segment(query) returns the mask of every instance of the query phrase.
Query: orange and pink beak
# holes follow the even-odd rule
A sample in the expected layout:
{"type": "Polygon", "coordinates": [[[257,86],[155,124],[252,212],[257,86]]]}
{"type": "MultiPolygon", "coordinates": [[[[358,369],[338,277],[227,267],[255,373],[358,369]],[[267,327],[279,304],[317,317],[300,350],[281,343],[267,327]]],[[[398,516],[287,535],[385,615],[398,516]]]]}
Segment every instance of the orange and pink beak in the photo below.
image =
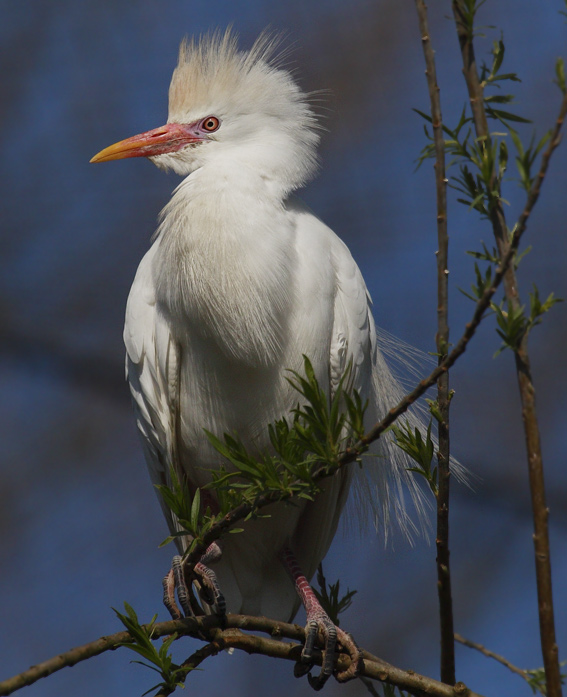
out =
{"type": "Polygon", "coordinates": [[[196,124],[185,124],[169,123],[160,127],[134,136],[116,143],[104,149],[95,155],[89,162],[93,163],[135,157],[150,157],[167,153],[176,152],[187,145],[199,143],[206,139],[201,134],[197,134],[196,124]]]}

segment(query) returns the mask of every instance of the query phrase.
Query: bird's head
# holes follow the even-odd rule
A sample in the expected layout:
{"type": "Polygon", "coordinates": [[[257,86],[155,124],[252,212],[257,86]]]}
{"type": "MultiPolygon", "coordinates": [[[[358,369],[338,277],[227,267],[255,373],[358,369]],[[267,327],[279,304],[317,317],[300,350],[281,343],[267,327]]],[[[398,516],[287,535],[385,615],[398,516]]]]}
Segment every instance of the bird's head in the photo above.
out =
{"type": "Polygon", "coordinates": [[[229,31],[201,38],[199,42],[185,41],[181,45],[178,64],[173,74],[169,92],[169,115],[166,125],[119,142],[103,150],[93,157],[91,163],[131,157],[148,157],[159,167],[172,170],[181,175],[187,175],[202,167],[215,167],[220,172],[248,170],[274,183],[283,194],[302,186],[312,175],[316,167],[316,149],[319,139],[317,122],[306,95],[298,86],[289,72],[274,64],[274,54],[277,41],[265,35],[260,37],[249,52],[239,52],[235,36],[229,31]]]}

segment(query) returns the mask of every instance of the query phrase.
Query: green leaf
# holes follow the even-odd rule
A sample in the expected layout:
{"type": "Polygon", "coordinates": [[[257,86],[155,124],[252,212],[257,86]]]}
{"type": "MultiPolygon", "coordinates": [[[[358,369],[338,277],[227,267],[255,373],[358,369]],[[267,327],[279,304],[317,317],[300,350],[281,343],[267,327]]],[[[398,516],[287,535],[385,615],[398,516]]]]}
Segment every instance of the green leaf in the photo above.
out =
{"type": "Polygon", "coordinates": [[[391,429],[394,434],[396,444],[414,460],[418,466],[407,468],[408,471],[416,473],[424,477],[428,483],[432,492],[436,496],[438,491],[437,470],[435,466],[432,470],[432,462],[435,450],[433,441],[431,437],[431,430],[432,422],[430,421],[424,439],[418,427],[411,428],[410,422],[406,420],[400,427],[398,424],[393,424],[391,429]]]}
{"type": "Polygon", "coordinates": [[[492,78],[491,82],[510,80],[510,81],[521,82],[521,79],[514,73],[505,73],[507,74],[502,74],[496,75],[492,78]]]}
{"type": "Polygon", "coordinates": [[[339,615],[348,609],[352,604],[354,595],[356,595],[357,591],[348,589],[346,593],[341,596],[340,591],[340,579],[334,584],[328,585],[325,577],[323,571],[322,563],[320,562],[317,573],[317,582],[319,585],[319,589],[313,587],[314,592],[321,605],[332,621],[336,626],[340,626],[339,615]]]}
{"type": "Polygon", "coordinates": [[[555,84],[557,84],[563,95],[567,92],[566,79],[565,66],[563,58],[559,57],[556,62],[555,69],[557,80],[556,78],[555,84]]]}
{"type": "MultiPolygon", "coordinates": [[[[291,418],[282,418],[268,425],[270,448],[260,452],[256,449],[250,451],[238,436],[225,433],[221,438],[205,430],[208,440],[214,448],[228,463],[210,471],[211,480],[204,488],[213,492],[219,507],[218,513],[213,515],[209,507],[203,512],[203,498],[198,488],[192,495],[185,483],[174,470],[170,471],[171,486],[159,484],[157,488],[166,504],[175,515],[181,529],[167,538],[162,544],[166,544],[181,536],[190,538],[186,554],[190,554],[212,528],[225,515],[245,502],[245,520],[269,516],[260,516],[258,500],[263,496],[274,502],[286,499],[293,505],[292,496],[312,501],[322,491],[318,480],[335,472],[342,454],[353,441],[358,439],[364,434],[364,416],[367,404],[351,386],[352,360],[348,364],[331,398],[327,395],[318,383],[313,365],[307,356],[303,356],[303,374],[291,370],[288,380],[298,394],[299,401],[291,413],[291,418]]],[[[231,533],[243,532],[243,528],[234,528],[231,533]]]]}
{"type": "Polygon", "coordinates": [[[505,52],[505,48],[504,43],[502,37],[499,41],[494,41],[493,50],[494,59],[491,71],[491,76],[493,76],[497,73],[501,66],[504,58],[505,52]]]}
{"type": "MultiPolygon", "coordinates": [[[[466,255],[467,254],[481,260],[487,261],[493,264],[497,264],[501,261],[496,248],[494,246],[490,252],[483,241],[481,241],[483,252],[471,251],[466,251],[466,255]]],[[[478,276],[478,270],[477,273],[478,276]]]]}
{"type": "Polygon", "coordinates": [[[201,489],[197,488],[194,495],[191,507],[191,515],[190,520],[192,529],[197,530],[199,525],[200,509],[201,501],[200,494],[200,490],[201,489]]]}
{"type": "Polygon", "coordinates": [[[183,685],[182,681],[189,671],[187,668],[181,668],[173,663],[171,656],[168,652],[171,645],[178,635],[174,634],[165,640],[158,652],[152,642],[153,626],[157,617],[156,614],[147,626],[140,625],[137,615],[131,606],[125,602],[126,615],[121,613],[114,609],[114,611],[131,636],[133,641],[124,642],[119,646],[124,646],[148,661],[132,661],[159,673],[163,681],[149,689],[148,693],[157,688],[164,688],[172,691],[178,686],[183,685]]]}
{"type": "Polygon", "coordinates": [[[426,402],[428,405],[431,415],[435,418],[438,423],[442,423],[443,419],[439,406],[438,400],[433,400],[426,398],[426,402]]]}
{"type": "Polygon", "coordinates": [[[508,121],[516,122],[521,123],[532,123],[531,120],[509,112],[490,108],[489,112],[492,117],[497,119],[504,123],[508,121]]]}
{"type": "Polygon", "coordinates": [[[511,103],[514,99],[513,95],[507,94],[509,95],[492,95],[485,97],[484,101],[489,104],[496,103],[511,103]]]}

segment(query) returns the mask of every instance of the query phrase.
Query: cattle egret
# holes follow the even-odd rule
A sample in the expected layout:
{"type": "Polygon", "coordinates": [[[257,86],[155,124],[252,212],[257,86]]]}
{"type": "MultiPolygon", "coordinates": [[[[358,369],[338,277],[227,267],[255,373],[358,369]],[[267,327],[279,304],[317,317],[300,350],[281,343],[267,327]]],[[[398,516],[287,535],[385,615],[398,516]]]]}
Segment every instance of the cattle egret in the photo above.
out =
{"type": "MultiPolygon", "coordinates": [[[[315,174],[319,129],[308,97],[274,58],[274,40],[262,36],[248,53],[239,51],[235,37],[229,31],[182,44],[169,91],[169,115],[166,125],[116,143],[94,156],[93,162],[143,156],[184,177],[163,210],[153,244],[140,263],[128,300],[124,334],[127,353],[127,378],[153,484],[169,484],[172,466],[193,491],[211,481],[210,471],[226,465],[205,434],[237,433],[245,445],[261,450],[269,447],[267,425],[290,412],[299,396],[288,382],[289,370],[303,371],[303,354],[311,359],[320,386],[332,397],[347,366],[352,362],[351,383],[369,403],[366,415],[369,425],[383,416],[402,394],[378,347],[369,294],[361,274],[345,244],[292,194],[315,174]]],[[[370,506],[376,522],[386,528],[391,511],[406,525],[401,486],[406,482],[417,501],[402,451],[382,440],[360,475],[346,467],[325,482],[324,491],[312,502],[301,499],[294,506],[274,504],[269,517],[244,523],[245,531],[211,546],[194,571],[214,612],[230,611],[291,621],[302,601],[307,612],[306,673],[318,631],[326,637],[324,666],[312,683],[318,689],[332,672],[336,640],[353,657],[350,673],[336,676],[343,680],[356,674],[360,655],[351,637],[331,623],[308,584],[333,539],[353,475],[358,485],[355,507],[370,506]]],[[[180,556],[164,582],[166,603],[175,618],[181,615],[174,598],[175,587],[184,613],[190,613],[180,556]]],[[[163,506],[170,530],[177,530],[173,514],[163,506]]],[[[181,554],[187,542],[177,538],[181,554]]]]}

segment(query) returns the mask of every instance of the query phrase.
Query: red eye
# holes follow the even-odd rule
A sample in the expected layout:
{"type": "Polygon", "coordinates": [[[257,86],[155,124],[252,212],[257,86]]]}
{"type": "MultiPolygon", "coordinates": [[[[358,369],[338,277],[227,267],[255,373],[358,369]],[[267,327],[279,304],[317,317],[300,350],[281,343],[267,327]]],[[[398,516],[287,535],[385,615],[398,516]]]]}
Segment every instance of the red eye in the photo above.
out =
{"type": "Polygon", "coordinates": [[[214,132],[220,127],[220,123],[219,119],[213,116],[210,116],[203,120],[201,125],[203,129],[209,132],[214,132]]]}

